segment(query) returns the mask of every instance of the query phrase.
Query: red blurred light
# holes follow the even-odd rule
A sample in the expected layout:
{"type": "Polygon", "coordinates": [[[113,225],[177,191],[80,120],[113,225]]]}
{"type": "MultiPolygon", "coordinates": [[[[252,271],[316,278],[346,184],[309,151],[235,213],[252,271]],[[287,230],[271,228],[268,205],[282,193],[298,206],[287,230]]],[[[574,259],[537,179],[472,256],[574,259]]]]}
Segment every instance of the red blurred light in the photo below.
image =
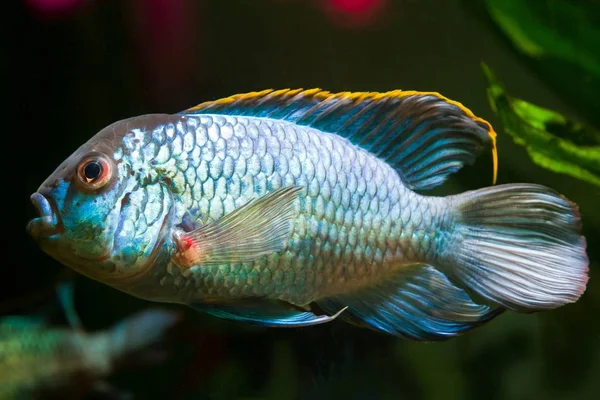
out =
{"type": "Polygon", "coordinates": [[[331,5],[338,10],[344,13],[350,13],[350,14],[367,12],[376,7],[382,0],[330,0],[331,5]]]}
{"type": "Polygon", "coordinates": [[[28,5],[36,11],[44,13],[50,13],[71,11],[73,9],[83,2],[83,0],[27,0],[28,5]]]}
{"type": "Polygon", "coordinates": [[[353,28],[370,26],[379,21],[387,5],[388,0],[323,0],[323,4],[326,11],[334,21],[341,25],[353,28]]]}
{"type": "Polygon", "coordinates": [[[130,15],[133,34],[141,79],[146,89],[157,96],[152,96],[153,107],[160,108],[169,108],[194,85],[194,80],[200,75],[199,66],[201,42],[200,33],[195,26],[203,25],[199,18],[202,14],[195,11],[204,2],[185,0],[133,0],[135,12],[130,15]]]}

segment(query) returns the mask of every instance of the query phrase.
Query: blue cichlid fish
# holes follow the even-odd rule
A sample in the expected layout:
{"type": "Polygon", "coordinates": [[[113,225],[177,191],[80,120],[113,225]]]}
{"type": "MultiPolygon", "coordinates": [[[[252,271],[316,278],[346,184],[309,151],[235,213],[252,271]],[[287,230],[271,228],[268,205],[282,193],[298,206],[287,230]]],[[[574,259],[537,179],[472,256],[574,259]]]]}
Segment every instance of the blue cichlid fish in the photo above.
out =
{"type": "Polygon", "coordinates": [[[326,322],[336,318],[414,340],[432,341],[456,336],[497,316],[505,309],[520,312],[547,310],[576,301],[587,288],[588,261],[577,206],[549,188],[533,184],[498,185],[447,197],[426,196],[418,193],[436,187],[464,165],[473,163],[478,153],[488,145],[494,152],[494,182],[497,164],[494,128],[462,105],[437,93],[394,91],[383,93],[331,93],[315,89],[266,91],[238,95],[201,104],[177,114],[149,114],[118,121],[100,131],[59,166],[31,197],[40,214],[27,227],[46,253],[78,272],[140,298],[160,302],[181,303],[223,318],[270,326],[302,326],[326,322]]]}

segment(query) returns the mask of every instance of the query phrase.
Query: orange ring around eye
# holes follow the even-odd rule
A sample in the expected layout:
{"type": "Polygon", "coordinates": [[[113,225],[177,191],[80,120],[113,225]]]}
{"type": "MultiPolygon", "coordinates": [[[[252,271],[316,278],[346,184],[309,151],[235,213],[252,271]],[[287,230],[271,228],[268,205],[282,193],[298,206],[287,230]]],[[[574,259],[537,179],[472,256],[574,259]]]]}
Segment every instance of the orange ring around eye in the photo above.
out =
{"type": "Polygon", "coordinates": [[[102,188],[111,180],[112,174],[112,165],[106,157],[100,154],[93,154],[85,157],[81,160],[77,168],[77,176],[79,181],[85,189],[92,190],[96,190],[102,188]]]}

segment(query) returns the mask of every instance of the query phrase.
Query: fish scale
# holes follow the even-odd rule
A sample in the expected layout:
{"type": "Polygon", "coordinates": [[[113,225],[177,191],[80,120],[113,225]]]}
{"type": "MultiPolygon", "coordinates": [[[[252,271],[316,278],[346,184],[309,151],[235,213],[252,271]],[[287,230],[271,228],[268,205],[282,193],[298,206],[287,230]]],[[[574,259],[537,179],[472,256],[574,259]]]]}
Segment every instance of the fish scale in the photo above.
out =
{"type": "Polygon", "coordinates": [[[176,218],[180,218],[191,210],[199,210],[198,214],[192,216],[205,223],[221,218],[234,207],[286,185],[298,185],[306,188],[307,195],[300,198],[296,208],[299,212],[293,223],[293,230],[284,254],[269,255],[255,262],[234,264],[226,266],[198,266],[183,274],[172,262],[164,270],[172,279],[159,279],[162,284],[181,288],[184,279],[192,281],[196,290],[184,292],[182,301],[226,297],[237,294],[274,297],[297,304],[307,304],[318,295],[334,293],[349,284],[360,286],[384,276],[391,270],[422,259],[431,248],[426,233],[416,235],[412,225],[427,226],[435,223],[427,212],[427,202],[409,202],[410,193],[404,189],[396,172],[382,161],[365,155],[363,150],[338,137],[284,122],[266,119],[205,115],[201,117],[182,117],[174,123],[158,126],[144,133],[146,140],[135,141],[140,132],[130,132],[123,140],[129,145],[119,150],[124,152],[132,165],[152,165],[171,179],[174,191],[178,195],[176,218]],[[194,154],[198,153],[193,143],[202,145],[202,162],[194,169],[194,154]],[[400,218],[392,218],[392,209],[406,198],[400,218]],[[144,149],[157,146],[156,157],[144,158],[155,153],[144,149]],[[358,168],[342,160],[358,160],[358,168]],[[167,141],[163,143],[161,131],[166,131],[167,141]],[[166,160],[161,154],[170,154],[166,160]]]}

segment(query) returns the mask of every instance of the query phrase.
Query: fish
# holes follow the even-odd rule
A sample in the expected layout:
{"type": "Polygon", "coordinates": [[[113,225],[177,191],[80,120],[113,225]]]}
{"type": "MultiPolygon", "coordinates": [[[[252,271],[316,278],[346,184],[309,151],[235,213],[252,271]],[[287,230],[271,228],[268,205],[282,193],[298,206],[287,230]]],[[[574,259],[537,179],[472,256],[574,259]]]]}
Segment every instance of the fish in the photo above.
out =
{"type": "Polygon", "coordinates": [[[83,398],[91,392],[104,392],[108,395],[118,396],[119,392],[107,384],[104,379],[114,372],[125,357],[131,354],[144,355],[136,353],[161,340],[168,329],[175,325],[179,318],[177,313],[165,310],[151,309],[132,314],[109,329],[97,332],[87,332],[69,327],[49,325],[37,318],[24,315],[5,316],[0,319],[0,399],[22,399],[53,398],[70,399],[83,398]]]}
{"type": "Polygon", "coordinates": [[[505,311],[528,313],[551,310],[577,301],[586,290],[589,264],[578,205],[553,189],[534,183],[497,184],[497,135],[491,124],[461,104],[436,92],[397,90],[386,92],[330,92],[317,88],[256,91],[208,101],[174,114],[146,114],[117,121],[100,130],[59,165],[30,198],[40,215],[28,222],[27,230],[44,252],[75,271],[135,297],[154,302],[181,304],[221,319],[265,327],[307,327],[339,319],[360,327],[415,341],[437,341],[455,337],[492,320],[505,311]],[[493,185],[443,197],[429,194],[466,165],[472,165],[485,148],[492,152],[493,185]]]}

